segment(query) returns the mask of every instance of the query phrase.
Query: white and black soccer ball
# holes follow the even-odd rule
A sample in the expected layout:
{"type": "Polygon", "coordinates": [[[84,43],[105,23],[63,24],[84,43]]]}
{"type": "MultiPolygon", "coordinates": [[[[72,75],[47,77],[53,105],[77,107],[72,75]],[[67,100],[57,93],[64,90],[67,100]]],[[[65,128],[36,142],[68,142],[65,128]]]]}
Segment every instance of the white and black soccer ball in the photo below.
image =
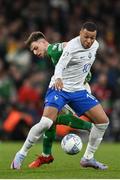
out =
{"type": "Polygon", "coordinates": [[[82,149],[83,143],[82,145],[82,140],[81,139],[78,135],[74,134],[70,133],[72,134],[69,134],[63,137],[62,141],[61,142],[61,146],[65,153],[72,155],[76,154],[82,149]]]}

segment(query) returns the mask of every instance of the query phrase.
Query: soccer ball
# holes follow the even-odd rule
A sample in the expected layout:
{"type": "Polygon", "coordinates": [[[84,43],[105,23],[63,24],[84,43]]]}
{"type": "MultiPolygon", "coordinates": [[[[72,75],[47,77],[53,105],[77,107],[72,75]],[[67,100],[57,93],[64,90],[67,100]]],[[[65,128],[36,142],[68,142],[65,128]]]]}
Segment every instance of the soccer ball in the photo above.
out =
{"type": "Polygon", "coordinates": [[[77,135],[75,134],[69,134],[65,136],[64,137],[61,142],[61,146],[65,153],[72,155],[77,154],[82,148],[82,144],[83,146],[81,138],[77,135]]]}

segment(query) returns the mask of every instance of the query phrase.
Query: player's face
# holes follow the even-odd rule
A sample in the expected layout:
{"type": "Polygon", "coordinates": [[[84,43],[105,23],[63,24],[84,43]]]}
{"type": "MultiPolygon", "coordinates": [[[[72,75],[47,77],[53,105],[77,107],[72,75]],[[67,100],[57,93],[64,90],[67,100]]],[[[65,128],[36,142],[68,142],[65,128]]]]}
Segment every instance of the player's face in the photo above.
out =
{"type": "Polygon", "coordinates": [[[30,49],[34,54],[35,55],[39,57],[44,57],[46,52],[46,45],[45,40],[41,39],[40,40],[32,42],[31,45],[30,49]]]}
{"type": "Polygon", "coordinates": [[[90,48],[94,42],[96,38],[96,31],[94,31],[92,32],[85,29],[82,29],[80,32],[80,38],[82,46],[86,49],[90,48]]]}

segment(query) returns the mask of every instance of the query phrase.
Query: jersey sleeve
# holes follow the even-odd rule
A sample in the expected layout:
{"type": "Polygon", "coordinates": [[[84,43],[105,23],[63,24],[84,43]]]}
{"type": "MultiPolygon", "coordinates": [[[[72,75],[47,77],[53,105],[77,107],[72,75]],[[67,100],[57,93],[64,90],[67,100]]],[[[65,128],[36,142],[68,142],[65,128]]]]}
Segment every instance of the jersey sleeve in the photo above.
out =
{"type": "Polygon", "coordinates": [[[63,43],[54,43],[56,44],[51,44],[49,45],[47,50],[47,54],[50,58],[54,66],[55,65],[58,63],[59,59],[62,54],[63,50],[63,43]]]}
{"type": "Polygon", "coordinates": [[[60,78],[62,79],[62,74],[63,70],[64,70],[71,59],[72,56],[71,53],[69,45],[67,45],[64,49],[62,54],[59,60],[59,61],[56,66],[55,69],[54,75],[55,79],[60,78]]]}

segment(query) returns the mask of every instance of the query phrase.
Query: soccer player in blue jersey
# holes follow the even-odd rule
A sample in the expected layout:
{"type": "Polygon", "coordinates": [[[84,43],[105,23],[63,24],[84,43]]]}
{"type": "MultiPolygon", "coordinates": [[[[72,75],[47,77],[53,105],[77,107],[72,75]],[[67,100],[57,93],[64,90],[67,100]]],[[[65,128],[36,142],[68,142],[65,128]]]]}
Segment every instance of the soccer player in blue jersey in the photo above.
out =
{"type": "Polygon", "coordinates": [[[84,155],[80,162],[82,167],[92,167],[98,169],[104,170],[108,168],[107,166],[95,160],[94,155],[101,142],[106,129],[109,123],[108,118],[98,100],[93,96],[86,91],[84,86],[84,82],[87,75],[92,65],[95,60],[96,53],[99,46],[98,42],[96,40],[97,29],[95,24],[91,22],[86,22],[82,27],[80,32],[80,36],[77,37],[68,42],[59,61],[56,65],[54,74],[49,85],[49,88],[46,94],[45,102],[45,106],[44,110],[43,115],[39,123],[32,127],[25,142],[20,150],[16,154],[11,166],[12,169],[20,169],[23,161],[32,145],[37,142],[37,141],[43,134],[47,129],[49,129],[56,120],[58,113],[62,109],[65,104],[68,104],[75,112],[79,116],[85,113],[94,123],[90,133],[88,145],[84,155]]]}

